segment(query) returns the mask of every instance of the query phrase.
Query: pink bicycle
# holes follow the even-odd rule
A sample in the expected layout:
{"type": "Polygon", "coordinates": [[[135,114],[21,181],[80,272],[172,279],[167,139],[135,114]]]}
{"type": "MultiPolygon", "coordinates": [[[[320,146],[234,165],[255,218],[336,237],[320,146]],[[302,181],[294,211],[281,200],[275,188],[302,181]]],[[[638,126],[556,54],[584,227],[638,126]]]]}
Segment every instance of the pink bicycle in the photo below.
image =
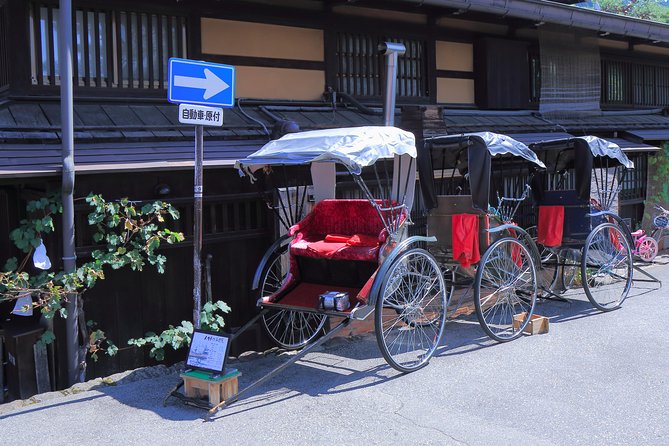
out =
{"type": "Polygon", "coordinates": [[[631,233],[634,243],[634,248],[632,254],[638,256],[643,262],[652,262],[658,253],[658,242],[652,237],[646,234],[643,229],[640,229],[631,233]]]}

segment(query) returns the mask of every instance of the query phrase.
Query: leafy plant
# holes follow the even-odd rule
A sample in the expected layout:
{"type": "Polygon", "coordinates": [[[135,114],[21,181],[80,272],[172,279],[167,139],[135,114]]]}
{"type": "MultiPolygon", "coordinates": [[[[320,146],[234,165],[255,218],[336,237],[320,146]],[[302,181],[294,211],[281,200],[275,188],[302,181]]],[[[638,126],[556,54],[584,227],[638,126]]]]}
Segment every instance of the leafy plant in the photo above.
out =
{"type": "MultiPolygon", "coordinates": [[[[188,321],[183,321],[176,327],[171,325],[165,330],[158,334],[152,332],[146,333],[145,337],[128,340],[128,344],[139,347],[150,345],[151,349],[149,355],[159,361],[164,360],[165,354],[165,348],[169,346],[174,350],[187,347],[190,345],[194,328],[193,324],[188,321]]],[[[200,325],[202,329],[215,332],[221,331],[225,325],[223,317],[221,313],[227,313],[231,310],[228,305],[222,301],[204,303],[200,317],[200,325]]]]}
{"type": "MultiPolygon", "coordinates": [[[[43,236],[54,231],[53,216],[63,212],[59,194],[52,194],[46,197],[28,202],[26,207],[29,217],[20,221],[19,227],[10,232],[10,238],[25,255],[23,259],[9,258],[0,274],[0,301],[13,300],[27,296],[31,297],[33,307],[39,309],[45,318],[50,319],[57,315],[64,318],[68,317],[64,302],[69,298],[78,298],[80,303],[79,326],[83,333],[88,332],[88,345],[82,345],[82,349],[89,352],[95,360],[99,351],[112,355],[119,350],[106,337],[103,331],[93,329],[93,325],[85,323],[82,294],[93,287],[98,281],[105,279],[105,268],[119,269],[128,266],[133,270],[142,271],[147,263],[155,267],[160,273],[164,272],[166,257],[156,252],[163,242],[171,244],[183,241],[183,234],[169,230],[166,226],[166,219],[179,219],[179,213],[171,204],[159,201],[145,204],[140,207],[126,198],[116,201],[106,201],[99,195],[90,194],[84,199],[91,208],[87,222],[96,229],[92,239],[100,246],[91,253],[92,260],[84,263],[71,272],[53,272],[45,271],[32,276],[25,270],[33,250],[42,243],[43,236]]],[[[54,334],[47,330],[39,342],[48,343],[53,342],[54,334]]]]}

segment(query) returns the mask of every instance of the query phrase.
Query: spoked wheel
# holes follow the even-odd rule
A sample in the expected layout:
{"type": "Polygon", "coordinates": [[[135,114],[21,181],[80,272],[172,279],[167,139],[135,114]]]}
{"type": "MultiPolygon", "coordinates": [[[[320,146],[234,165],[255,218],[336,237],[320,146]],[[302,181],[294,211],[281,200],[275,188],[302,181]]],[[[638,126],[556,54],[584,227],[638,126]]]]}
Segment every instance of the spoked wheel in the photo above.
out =
{"type": "Polygon", "coordinates": [[[401,372],[412,372],[425,366],[433,355],[439,343],[445,325],[447,306],[447,291],[440,267],[432,255],[423,249],[415,248],[404,252],[395,259],[389,269],[376,302],[375,323],[377,342],[382,353],[389,365],[401,372]]]}
{"type": "Polygon", "coordinates": [[[526,246],[515,238],[503,238],[492,244],[484,254],[477,269],[474,287],[476,312],[480,323],[485,332],[493,339],[502,342],[510,341],[518,337],[529,322],[533,313],[537,296],[537,278],[535,265],[532,256],[526,246]],[[514,325],[514,315],[518,319],[514,325]],[[520,315],[525,312],[524,320],[520,315]]]}
{"type": "Polygon", "coordinates": [[[639,243],[638,249],[638,255],[641,260],[645,262],[652,262],[657,255],[658,251],[658,242],[653,238],[648,236],[639,243]]]}
{"type": "MultiPolygon", "coordinates": [[[[267,333],[277,345],[285,349],[298,349],[310,343],[322,333],[324,326],[327,321],[327,316],[314,313],[282,309],[271,310],[262,316],[261,320],[264,328],[267,333]]],[[[289,262],[287,246],[283,246],[267,265],[260,284],[260,297],[267,297],[278,291],[285,282],[287,275],[289,262]]]]}
{"type": "Polygon", "coordinates": [[[624,233],[615,223],[604,223],[597,226],[587,237],[584,248],[581,263],[581,273],[582,283],[587,296],[593,306],[602,311],[610,311],[618,308],[626,297],[630,289],[632,281],[632,270],[633,266],[631,252],[628,240],[624,233]]]}
{"type": "Polygon", "coordinates": [[[562,258],[562,273],[561,275],[562,287],[565,291],[570,289],[573,287],[575,279],[577,275],[579,266],[578,251],[570,248],[567,248],[562,250],[561,260],[562,258]]]}

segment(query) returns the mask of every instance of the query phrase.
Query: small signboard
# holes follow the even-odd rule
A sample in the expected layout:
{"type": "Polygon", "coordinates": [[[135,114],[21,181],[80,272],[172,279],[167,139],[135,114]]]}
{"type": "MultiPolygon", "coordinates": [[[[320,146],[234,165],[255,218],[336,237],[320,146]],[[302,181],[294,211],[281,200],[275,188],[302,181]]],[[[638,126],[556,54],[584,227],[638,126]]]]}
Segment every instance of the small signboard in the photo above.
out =
{"type": "Polygon", "coordinates": [[[211,126],[223,126],[223,109],[221,108],[208,107],[196,105],[184,104],[179,104],[179,122],[185,124],[189,124],[211,126]]]}
{"type": "Polygon", "coordinates": [[[210,332],[196,329],[193,334],[189,352],[186,363],[187,367],[221,374],[224,369],[229,347],[229,338],[219,333],[210,332]]]}

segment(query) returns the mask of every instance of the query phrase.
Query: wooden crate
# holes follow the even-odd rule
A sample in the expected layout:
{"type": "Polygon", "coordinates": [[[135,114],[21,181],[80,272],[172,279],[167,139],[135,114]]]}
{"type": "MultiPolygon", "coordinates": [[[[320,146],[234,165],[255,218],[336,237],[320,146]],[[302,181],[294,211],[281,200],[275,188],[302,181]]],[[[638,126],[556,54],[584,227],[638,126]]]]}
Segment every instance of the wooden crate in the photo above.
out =
{"type": "Polygon", "coordinates": [[[235,369],[227,371],[225,375],[213,377],[208,372],[196,371],[189,371],[180,375],[184,381],[184,392],[186,397],[198,399],[208,399],[211,406],[216,406],[222,402],[238,393],[238,377],[242,374],[235,369]]]}
{"type": "MultiPolygon", "coordinates": [[[[547,317],[536,314],[533,314],[529,322],[525,328],[524,328],[523,332],[531,335],[538,334],[548,333],[549,329],[549,320],[547,317]]],[[[521,313],[513,316],[513,323],[514,329],[518,329],[523,323],[527,316],[527,312],[521,313]]]]}

